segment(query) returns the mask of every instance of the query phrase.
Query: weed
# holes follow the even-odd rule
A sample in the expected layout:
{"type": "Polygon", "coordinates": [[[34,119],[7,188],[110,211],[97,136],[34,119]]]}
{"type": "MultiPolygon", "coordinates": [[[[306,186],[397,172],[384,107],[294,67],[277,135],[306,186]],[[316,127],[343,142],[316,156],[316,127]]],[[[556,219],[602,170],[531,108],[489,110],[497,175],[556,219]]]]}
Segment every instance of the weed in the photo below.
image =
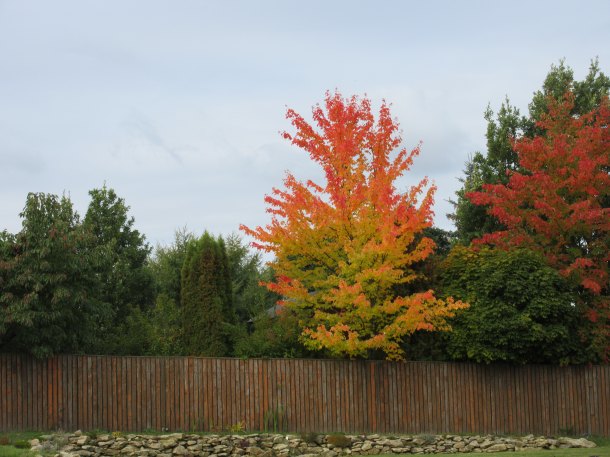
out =
{"type": "Polygon", "coordinates": [[[436,441],[436,437],[435,435],[427,434],[419,434],[421,435],[417,435],[417,437],[424,441],[424,444],[432,444],[436,441]]]}
{"type": "Polygon", "coordinates": [[[245,421],[240,421],[228,427],[228,431],[231,433],[242,433],[246,430],[246,426],[245,421]]]}
{"type": "Polygon", "coordinates": [[[332,435],[328,435],[327,438],[327,443],[330,444],[334,445],[336,447],[343,448],[347,448],[351,446],[351,439],[348,437],[342,434],[334,434],[332,435]]]}
{"type": "Polygon", "coordinates": [[[306,443],[310,444],[312,443],[316,443],[316,440],[318,436],[315,432],[301,432],[300,435],[301,440],[306,443]]]}
{"type": "Polygon", "coordinates": [[[122,437],[123,435],[123,433],[119,431],[113,431],[111,434],[115,439],[118,438],[122,437]]]}
{"type": "Polygon", "coordinates": [[[280,405],[274,409],[267,410],[264,414],[264,430],[267,432],[272,431],[275,433],[284,427],[286,415],[282,405],[280,405]]]}
{"type": "Polygon", "coordinates": [[[9,444],[10,442],[10,440],[8,436],[0,436],[0,445],[4,446],[9,444]]]}
{"type": "Polygon", "coordinates": [[[21,440],[14,442],[13,445],[15,448],[22,449],[30,449],[31,446],[30,445],[27,441],[23,440],[21,440]]]}

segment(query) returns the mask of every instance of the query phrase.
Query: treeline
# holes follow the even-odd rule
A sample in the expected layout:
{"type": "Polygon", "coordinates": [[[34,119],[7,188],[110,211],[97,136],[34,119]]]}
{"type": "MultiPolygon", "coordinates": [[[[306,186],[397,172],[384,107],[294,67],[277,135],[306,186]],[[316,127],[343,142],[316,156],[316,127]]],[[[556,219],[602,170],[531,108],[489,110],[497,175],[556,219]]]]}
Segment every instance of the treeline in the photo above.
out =
{"type": "Polygon", "coordinates": [[[200,238],[184,229],[177,231],[172,244],[151,249],[129,215],[129,208],[114,190],[104,187],[89,191],[91,199],[85,216],[80,219],[68,197],[39,193],[28,194],[22,214],[22,230],[14,235],[4,230],[0,235],[0,350],[7,352],[26,352],[42,358],[57,353],[140,355],[278,356],[303,354],[294,352],[289,341],[299,336],[293,332],[274,331],[274,318],[264,312],[274,306],[279,298],[258,285],[273,273],[262,264],[260,256],[251,252],[239,236],[214,237],[205,232],[200,238]]]}
{"type": "MultiPolygon", "coordinates": [[[[610,259],[610,149],[607,142],[608,97],[610,81],[594,60],[585,79],[578,82],[564,62],[552,67],[540,91],[535,93],[526,116],[506,100],[496,113],[487,108],[487,151],[475,153],[467,163],[454,204],[455,233],[431,227],[413,233],[418,247],[426,237],[434,241],[435,252],[413,263],[404,272],[410,281],[397,281],[384,296],[405,297],[433,289],[441,301],[450,297],[470,304],[441,325],[423,324],[399,339],[401,353],[411,360],[463,360],[485,362],[575,364],[607,361],[610,346],[608,266],[610,259]],[[574,145],[564,138],[576,138],[574,145]]],[[[284,280],[236,235],[224,237],[178,230],[172,244],[152,249],[135,226],[127,205],[111,188],[90,190],[91,201],[83,219],[75,212],[69,197],[37,193],[28,195],[22,215],[22,230],[15,234],[0,232],[0,351],[26,352],[42,358],[55,353],[264,357],[335,357],[338,352],[303,344],[303,323],[313,326],[324,312],[327,319],[338,319],[350,304],[335,309],[311,288],[302,290],[303,303],[321,301],[318,310],[276,305],[283,297],[260,284],[281,284],[284,280]]],[[[286,262],[298,265],[306,277],[325,272],[294,245],[286,262]]],[[[389,308],[387,316],[367,316],[376,325],[395,311],[389,308]]],[[[382,352],[371,350],[366,353],[371,359],[385,356],[382,352]]],[[[320,243],[328,242],[328,236],[320,233],[320,243]]]]}

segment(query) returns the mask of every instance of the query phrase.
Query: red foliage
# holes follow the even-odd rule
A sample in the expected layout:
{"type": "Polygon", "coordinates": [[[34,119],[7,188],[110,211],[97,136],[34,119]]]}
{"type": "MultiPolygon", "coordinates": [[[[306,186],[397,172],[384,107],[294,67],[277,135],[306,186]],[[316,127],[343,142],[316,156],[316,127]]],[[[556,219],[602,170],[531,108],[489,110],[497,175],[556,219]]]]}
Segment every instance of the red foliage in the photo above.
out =
{"type": "Polygon", "coordinates": [[[484,185],[482,191],[466,195],[476,205],[489,205],[489,211],[505,226],[506,230],[485,235],[474,243],[485,243],[504,248],[524,246],[543,253],[551,266],[557,268],[564,276],[575,280],[590,297],[586,313],[591,321],[598,323],[597,330],[608,351],[610,313],[609,305],[610,215],[610,107],[606,98],[597,109],[577,118],[570,115],[574,102],[573,94],[568,93],[562,103],[549,99],[549,112],[538,124],[545,133],[534,138],[521,138],[513,143],[519,158],[520,172],[511,172],[508,185],[484,185]]]}

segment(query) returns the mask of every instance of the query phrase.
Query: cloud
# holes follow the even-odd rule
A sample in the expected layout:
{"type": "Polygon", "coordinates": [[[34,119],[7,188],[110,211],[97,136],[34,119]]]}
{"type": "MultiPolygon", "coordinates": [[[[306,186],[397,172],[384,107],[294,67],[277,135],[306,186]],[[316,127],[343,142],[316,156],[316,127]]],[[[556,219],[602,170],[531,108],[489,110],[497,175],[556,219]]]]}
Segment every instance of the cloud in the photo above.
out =
{"type": "Polygon", "coordinates": [[[146,162],[164,161],[168,159],[176,164],[183,165],[183,159],[181,153],[189,151],[197,151],[197,148],[190,145],[174,145],[169,143],[161,134],[153,122],[144,115],[134,111],[128,118],[120,123],[119,128],[120,132],[118,141],[114,144],[113,155],[121,159],[128,158],[132,159],[139,163],[146,162]]]}

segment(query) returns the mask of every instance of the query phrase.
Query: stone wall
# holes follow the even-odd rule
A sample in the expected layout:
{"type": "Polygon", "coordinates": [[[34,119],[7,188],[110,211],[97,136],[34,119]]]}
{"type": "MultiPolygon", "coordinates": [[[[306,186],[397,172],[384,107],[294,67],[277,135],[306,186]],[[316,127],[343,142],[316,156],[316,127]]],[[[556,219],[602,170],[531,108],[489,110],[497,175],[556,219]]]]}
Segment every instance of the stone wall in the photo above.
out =
{"type": "Polygon", "coordinates": [[[425,435],[408,436],[404,435],[381,436],[377,435],[322,435],[310,433],[297,435],[273,434],[266,433],[258,434],[199,435],[178,433],[158,435],[132,434],[123,435],[117,432],[110,434],[86,434],[78,431],[72,434],[45,435],[30,442],[33,451],[56,451],[56,457],[136,456],[141,457],[177,457],[186,456],[209,457],[247,456],[258,457],[334,457],[350,455],[406,454],[459,453],[472,453],[514,451],[536,448],[545,449],[595,447],[595,443],[583,438],[554,438],[530,435],[522,437],[493,436],[425,435]]]}

